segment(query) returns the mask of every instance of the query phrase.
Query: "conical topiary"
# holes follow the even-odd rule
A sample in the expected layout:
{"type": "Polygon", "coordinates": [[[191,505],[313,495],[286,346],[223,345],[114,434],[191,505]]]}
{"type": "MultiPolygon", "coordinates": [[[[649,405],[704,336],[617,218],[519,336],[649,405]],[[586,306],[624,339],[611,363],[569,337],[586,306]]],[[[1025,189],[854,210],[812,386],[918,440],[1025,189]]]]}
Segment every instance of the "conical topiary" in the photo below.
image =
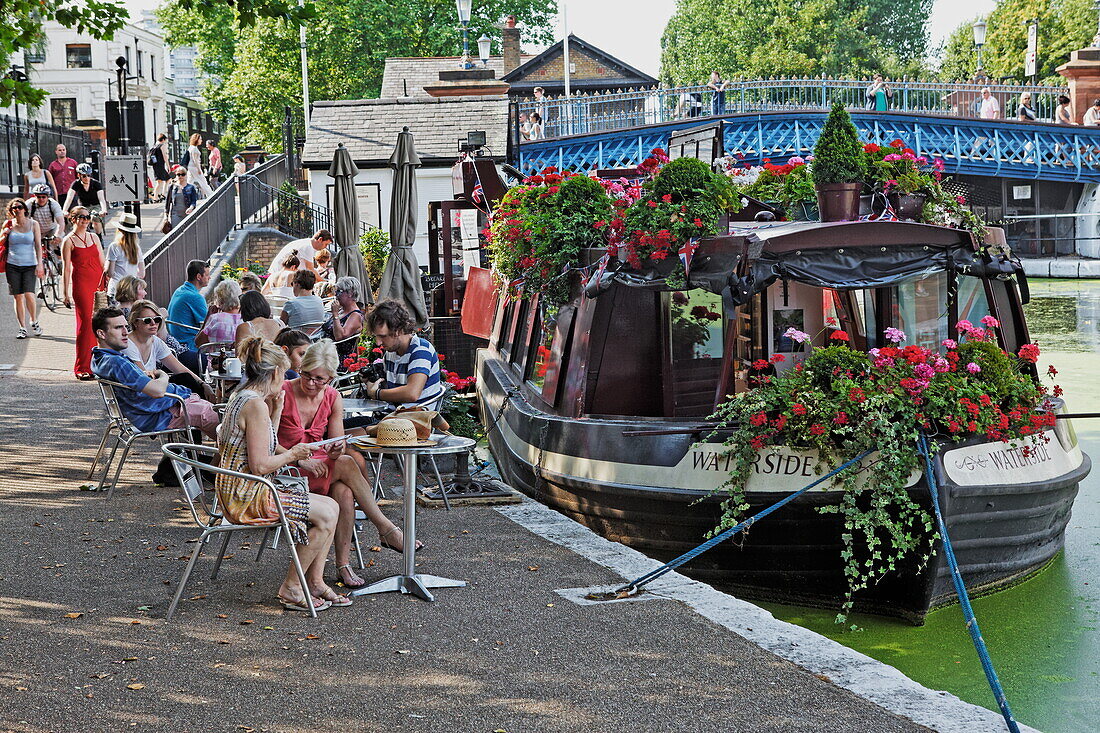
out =
{"type": "Polygon", "coordinates": [[[820,136],[815,146],[812,173],[815,184],[820,185],[860,182],[864,176],[864,168],[861,144],[857,130],[844,106],[839,102],[834,104],[820,136]]]}

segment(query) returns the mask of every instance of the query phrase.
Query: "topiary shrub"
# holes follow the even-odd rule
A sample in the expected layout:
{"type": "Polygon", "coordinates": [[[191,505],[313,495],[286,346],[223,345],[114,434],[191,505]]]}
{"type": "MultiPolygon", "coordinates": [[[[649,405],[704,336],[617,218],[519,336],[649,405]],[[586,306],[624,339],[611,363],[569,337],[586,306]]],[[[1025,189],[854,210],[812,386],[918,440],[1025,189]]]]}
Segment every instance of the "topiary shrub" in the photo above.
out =
{"type": "Polygon", "coordinates": [[[827,119],[821,134],[815,146],[812,173],[815,185],[861,182],[865,175],[865,158],[862,144],[857,130],[843,104],[835,103],[827,119]]]}

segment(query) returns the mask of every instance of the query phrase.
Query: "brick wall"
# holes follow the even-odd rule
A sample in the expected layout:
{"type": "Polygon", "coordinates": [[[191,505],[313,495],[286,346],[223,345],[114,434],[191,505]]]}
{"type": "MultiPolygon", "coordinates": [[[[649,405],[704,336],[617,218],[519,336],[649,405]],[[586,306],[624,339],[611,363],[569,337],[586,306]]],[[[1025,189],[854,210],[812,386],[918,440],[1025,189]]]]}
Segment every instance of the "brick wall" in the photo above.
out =
{"type": "MultiPolygon", "coordinates": [[[[571,45],[570,50],[570,62],[575,70],[571,75],[571,79],[579,80],[586,79],[616,79],[621,78],[620,74],[614,70],[609,68],[571,45]]],[[[550,80],[562,80],[564,76],[563,56],[560,54],[548,60],[540,67],[525,77],[525,81],[535,80],[543,78],[550,80]]]]}
{"type": "Polygon", "coordinates": [[[237,251],[231,261],[232,266],[243,267],[250,261],[258,261],[266,267],[285,244],[293,238],[288,235],[278,234],[271,232],[254,232],[248,234],[246,241],[237,251]]]}

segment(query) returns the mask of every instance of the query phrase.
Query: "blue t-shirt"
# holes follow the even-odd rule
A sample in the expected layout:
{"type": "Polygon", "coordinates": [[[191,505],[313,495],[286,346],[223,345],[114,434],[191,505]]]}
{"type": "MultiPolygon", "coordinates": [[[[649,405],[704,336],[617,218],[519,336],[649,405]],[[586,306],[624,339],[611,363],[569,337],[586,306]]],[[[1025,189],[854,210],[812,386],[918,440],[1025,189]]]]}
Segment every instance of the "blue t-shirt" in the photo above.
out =
{"type": "MultiPolygon", "coordinates": [[[[207,315],[207,305],[205,300],[193,283],[187,281],[173,292],[168,308],[168,319],[176,322],[193,326],[201,327],[207,315]]],[[[168,332],[189,350],[195,350],[195,338],[198,331],[168,324],[168,332]]]]}
{"type": "Polygon", "coordinates": [[[395,352],[385,352],[384,361],[386,376],[386,388],[393,388],[407,384],[409,375],[418,373],[426,375],[427,381],[419,399],[415,402],[406,403],[401,406],[412,406],[425,405],[438,399],[445,390],[442,382],[438,355],[433,345],[428,341],[414,334],[411,339],[407,352],[403,355],[399,355],[395,352]]]}
{"type": "MultiPolygon", "coordinates": [[[[116,389],[115,394],[123,415],[141,432],[151,432],[166,429],[173,416],[169,410],[179,403],[170,397],[153,398],[141,392],[151,380],[144,372],[122,353],[111,349],[97,347],[92,350],[92,371],[99,377],[131,387],[123,390],[116,389]]],[[[182,386],[169,383],[166,391],[184,398],[191,396],[191,390],[182,386]]]]}

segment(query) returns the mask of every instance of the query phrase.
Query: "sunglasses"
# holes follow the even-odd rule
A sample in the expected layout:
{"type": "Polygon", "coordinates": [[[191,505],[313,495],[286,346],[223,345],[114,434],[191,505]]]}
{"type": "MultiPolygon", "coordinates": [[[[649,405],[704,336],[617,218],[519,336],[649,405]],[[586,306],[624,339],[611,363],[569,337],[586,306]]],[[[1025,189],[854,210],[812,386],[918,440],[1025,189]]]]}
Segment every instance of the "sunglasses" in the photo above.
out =
{"type": "Polygon", "coordinates": [[[163,318],[160,316],[156,316],[152,317],[143,317],[136,319],[141,323],[146,326],[155,324],[159,326],[163,322],[163,318]]]}
{"type": "Polygon", "coordinates": [[[88,215],[77,215],[74,219],[81,220],[90,220],[92,216],[88,215]]]}
{"type": "Polygon", "coordinates": [[[19,210],[25,211],[27,210],[25,206],[19,205],[15,206],[12,206],[11,209],[13,211],[21,211],[19,210]]]}
{"type": "Polygon", "coordinates": [[[176,176],[179,177],[186,177],[187,175],[187,173],[177,173],[176,176]]]}

